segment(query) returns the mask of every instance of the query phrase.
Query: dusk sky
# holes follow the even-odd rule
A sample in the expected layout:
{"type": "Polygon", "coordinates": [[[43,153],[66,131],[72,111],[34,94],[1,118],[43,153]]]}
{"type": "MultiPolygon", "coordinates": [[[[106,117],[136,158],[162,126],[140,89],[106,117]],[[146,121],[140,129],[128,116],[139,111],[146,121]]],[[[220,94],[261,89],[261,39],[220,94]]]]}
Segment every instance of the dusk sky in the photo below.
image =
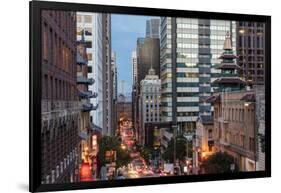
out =
{"type": "Polygon", "coordinates": [[[122,15],[120,14],[112,14],[112,18],[111,23],[112,27],[111,31],[112,45],[112,51],[115,51],[117,59],[116,59],[118,75],[118,93],[122,92],[121,91],[121,81],[125,79],[125,85],[124,87],[125,93],[130,93],[132,84],[131,69],[132,71],[131,64],[131,56],[132,50],[136,48],[137,37],[145,37],[146,20],[147,20],[153,17],[145,16],[122,15]]]}

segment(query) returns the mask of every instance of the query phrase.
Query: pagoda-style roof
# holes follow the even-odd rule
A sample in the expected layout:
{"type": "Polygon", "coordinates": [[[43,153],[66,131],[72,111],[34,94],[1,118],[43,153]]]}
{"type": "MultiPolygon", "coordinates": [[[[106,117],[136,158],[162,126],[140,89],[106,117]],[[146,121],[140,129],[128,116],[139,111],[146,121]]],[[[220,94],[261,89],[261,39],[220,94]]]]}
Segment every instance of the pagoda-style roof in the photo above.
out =
{"type": "Polygon", "coordinates": [[[239,65],[231,63],[222,63],[220,64],[215,68],[220,69],[235,69],[240,70],[241,68],[239,65]]]}
{"type": "Polygon", "coordinates": [[[204,125],[212,125],[214,123],[213,118],[213,116],[211,115],[199,115],[198,119],[196,120],[202,123],[204,125]]]}
{"type": "Polygon", "coordinates": [[[221,59],[234,59],[238,58],[238,56],[232,53],[224,53],[218,58],[221,59]]]}
{"type": "Polygon", "coordinates": [[[248,93],[246,94],[240,99],[245,101],[248,102],[255,102],[255,97],[254,93],[248,93]]]}
{"type": "Polygon", "coordinates": [[[213,103],[220,100],[221,98],[221,96],[219,95],[214,95],[207,97],[205,100],[205,102],[209,103],[213,103]]]}
{"type": "Polygon", "coordinates": [[[244,85],[246,82],[242,79],[239,77],[223,77],[219,78],[213,81],[212,83],[217,84],[240,84],[244,85]]]}

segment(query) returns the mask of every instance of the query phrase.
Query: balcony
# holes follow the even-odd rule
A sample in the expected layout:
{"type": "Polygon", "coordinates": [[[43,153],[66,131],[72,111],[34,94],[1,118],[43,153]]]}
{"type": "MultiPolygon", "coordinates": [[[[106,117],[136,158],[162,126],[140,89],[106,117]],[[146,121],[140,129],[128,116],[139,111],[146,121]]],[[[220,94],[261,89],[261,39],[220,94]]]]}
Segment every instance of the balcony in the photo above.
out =
{"type": "Polygon", "coordinates": [[[89,136],[88,135],[86,131],[79,131],[79,133],[78,134],[81,139],[86,140],[87,140],[89,136]]]}
{"type": "Polygon", "coordinates": [[[91,85],[95,83],[93,82],[95,82],[93,78],[89,78],[82,76],[78,76],[77,79],[77,83],[80,84],[84,84],[91,85]]]}
{"type": "Polygon", "coordinates": [[[78,65],[87,65],[88,63],[88,61],[83,58],[78,52],[77,54],[76,61],[78,65]]]}
{"type": "Polygon", "coordinates": [[[86,98],[96,98],[98,95],[98,93],[94,92],[94,93],[91,91],[82,91],[78,90],[78,96],[83,99],[86,98]]]}
{"type": "Polygon", "coordinates": [[[82,104],[82,111],[85,112],[95,110],[98,108],[98,104],[96,105],[94,105],[90,103],[86,103],[82,104]]]}

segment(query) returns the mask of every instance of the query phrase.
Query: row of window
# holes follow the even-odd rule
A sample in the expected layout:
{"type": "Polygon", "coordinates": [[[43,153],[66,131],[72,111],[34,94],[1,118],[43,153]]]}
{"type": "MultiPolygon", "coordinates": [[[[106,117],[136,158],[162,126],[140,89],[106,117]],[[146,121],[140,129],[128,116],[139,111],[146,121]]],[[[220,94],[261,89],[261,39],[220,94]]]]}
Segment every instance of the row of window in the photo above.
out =
{"type": "MultiPolygon", "coordinates": [[[[197,102],[178,102],[176,103],[177,107],[198,107],[199,105],[199,103],[197,102]]],[[[163,102],[161,103],[163,107],[172,107],[172,102],[163,102]]]]}
{"type": "MultiPolygon", "coordinates": [[[[191,116],[198,117],[199,113],[197,112],[177,112],[177,117],[190,117],[191,116]]],[[[172,112],[162,112],[163,117],[164,116],[171,117],[172,116],[172,112]]]]}
{"type": "Polygon", "coordinates": [[[177,47],[180,48],[198,48],[198,43],[190,44],[192,43],[187,44],[189,43],[177,43],[177,47]]]}
{"type": "Polygon", "coordinates": [[[221,109],[215,108],[214,114],[215,118],[217,118],[223,116],[224,119],[228,121],[239,122],[243,122],[248,121],[250,122],[254,120],[254,110],[249,108],[248,109],[238,108],[223,108],[223,110],[221,109]]]}
{"type": "MultiPolygon", "coordinates": [[[[181,78],[198,78],[199,73],[198,75],[198,73],[184,72],[177,72],[176,75],[176,77],[181,78]]],[[[166,73],[160,77],[163,79],[170,78],[172,77],[172,74],[170,73],[166,73]]]]}
{"type": "MultiPolygon", "coordinates": [[[[198,64],[196,63],[177,63],[177,67],[181,68],[185,68],[189,67],[190,68],[194,67],[198,67],[198,64]]],[[[171,68],[172,67],[171,63],[166,63],[162,65],[162,69],[171,68]]]]}
{"type": "MultiPolygon", "coordinates": [[[[53,30],[52,28],[48,28],[47,24],[45,22],[43,30],[42,46],[43,48],[42,50],[43,60],[47,61],[49,64],[54,65],[63,70],[72,73],[74,72],[74,68],[76,63],[74,51],[69,48],[69,45],[64,42],[53,30]]],[[[75,41],[71,42],[75,44],[75,41]]]]}
{"type": "Polygon", "coordinates": [[[74,16],[75,16],[75,12],[63,11],[58,11],[44,10],[43,13],[47,12],[60,29],[64,32],[67,37],[75,37],[76,19],[74,16]]]}
{"type": "MultiPolygon", "coordinates": [[[[199,93],[197,92],[177,92],[177,97],[198,97],[199,95],[199,93]]],[[[162,96],[163,98],[168,97],[172,97],[172,93],[163,93],[162,96]]]]}
{"type": "Polygon", "coordinates": [[[177,28],[183,28],[194,29],[198,29],[198,25],[196,24],[190,24],[182,23],[178,23],[177,26],[177,28]]]}
{"type": "Polygon", "coordinates": [[[42,85],[43,85],[42,94],[42,98],[45,99],[67,100],[74,100],[75,96],[77,96],[76,91],[76,85],[73,85],[66,81],[57,79],[58,78],[54,78],[51,76],[47,76],[49,75],[45,74],[44,77],[42,85]]]}
{"type": "MultiPolygon", "coordinates": [[[[198,87],[199,85],[199,83],[197,82],[192,82],[188,83],[184,82],[177,82],[176,87],[198,87]]],[[[166,83],[162,84],[162,89],[168,88],[172,88],[172,83],[168,82],[170,83],[166,83]]]]}
{"type": "Polygon", "coordinates": [[[93,17],[90,15],[77,15],[77,23],[80,23],[84,21],[86,23],[92,23],[92,21],[93,17]]]}
{"type": "Polygon", "coordinates": [[[259,48],[263,48],[264,46],[264,44],[263,37],[257,36],[253,36],[249,35],[251,36],[239,36],[238,41],[239,48],[240,47],[246,47],[255,48],[255,47],[259,48]]]}

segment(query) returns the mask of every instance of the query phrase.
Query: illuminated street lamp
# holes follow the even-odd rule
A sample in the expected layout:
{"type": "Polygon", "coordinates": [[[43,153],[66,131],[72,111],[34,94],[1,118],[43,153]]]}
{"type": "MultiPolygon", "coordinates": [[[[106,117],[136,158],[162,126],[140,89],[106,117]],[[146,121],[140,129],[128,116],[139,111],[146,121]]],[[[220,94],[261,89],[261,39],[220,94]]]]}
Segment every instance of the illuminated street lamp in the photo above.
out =
{"type": "Polygon", "coordinates": [[[244,34],[245,32],[245,30],[244,29],[240,29],[239,32],[240,34],[244,34]]]}
{"type": "Polygon", "coordinates": [[[206,156],[206,152],[202,152],[202,158],[204,159],[206,156]]]}
{"type": "Polygon", "coordinates": [[[126,148],[127,147],[123,144],[121,144],[121,149],[125,150],[126,148]]]}

